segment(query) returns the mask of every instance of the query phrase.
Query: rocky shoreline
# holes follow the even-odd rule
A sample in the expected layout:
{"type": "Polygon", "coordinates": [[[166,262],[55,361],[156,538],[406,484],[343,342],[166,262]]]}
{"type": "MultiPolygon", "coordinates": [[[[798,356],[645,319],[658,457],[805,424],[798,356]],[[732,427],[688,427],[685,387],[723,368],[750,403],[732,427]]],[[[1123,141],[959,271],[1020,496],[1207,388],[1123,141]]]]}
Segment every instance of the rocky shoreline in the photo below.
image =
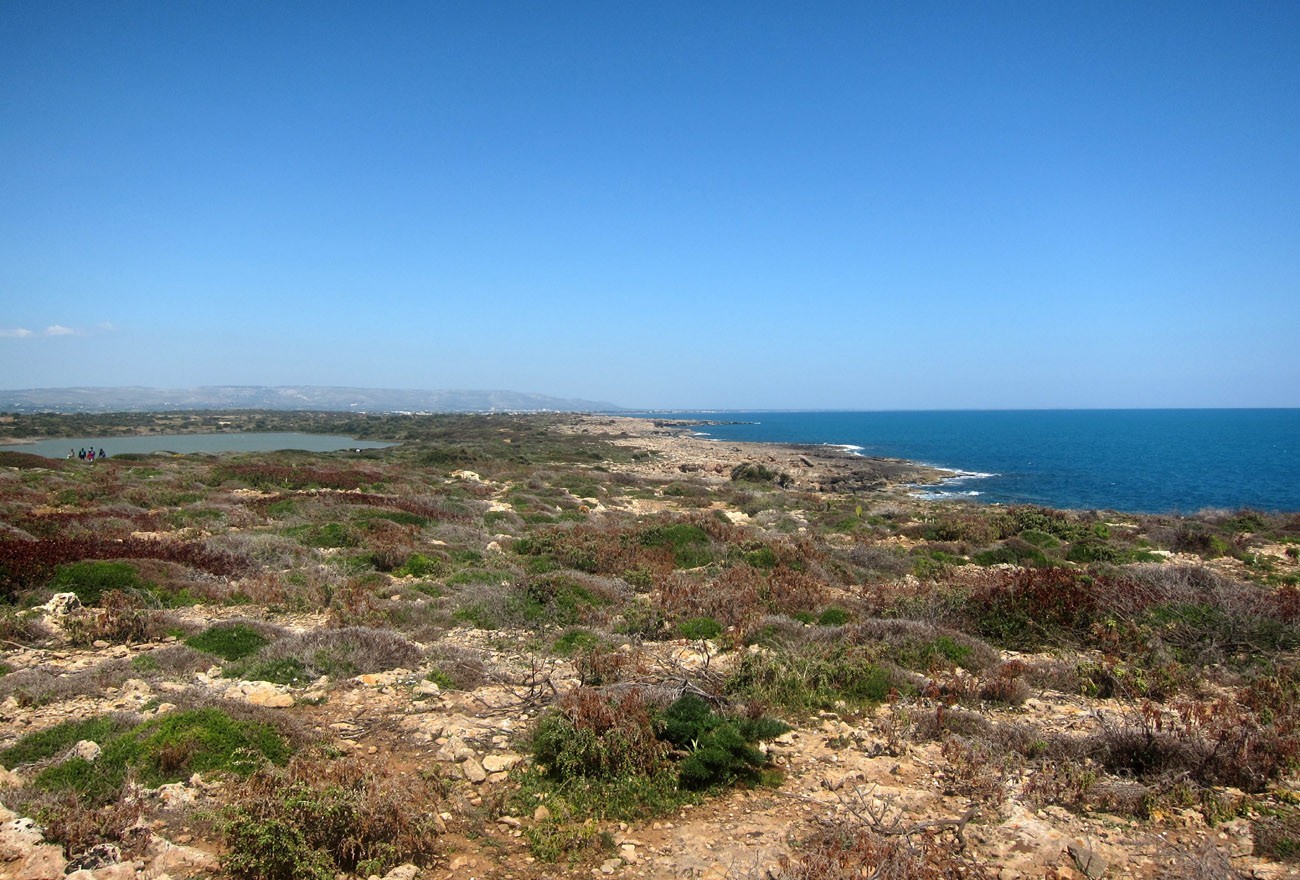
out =
{"type": "Polygon", "coordinates": [[[586,433],[600,433],[613,443],[647,451],[653,455],[619,467],[626,471],[659,478],[685,476],[725,482],[738,466],[760,466],[789,477],[788,487],[808,491],[827,493],[905,492],[909,486],[931,485],[958,475],[954,472],[901,459],[858,455],[840,447],[811,444],[756,443],[720,440],[697,436],[691,429],[707,423],[701,421],[594,415],[581,417],[569,430],[586,433]]]}

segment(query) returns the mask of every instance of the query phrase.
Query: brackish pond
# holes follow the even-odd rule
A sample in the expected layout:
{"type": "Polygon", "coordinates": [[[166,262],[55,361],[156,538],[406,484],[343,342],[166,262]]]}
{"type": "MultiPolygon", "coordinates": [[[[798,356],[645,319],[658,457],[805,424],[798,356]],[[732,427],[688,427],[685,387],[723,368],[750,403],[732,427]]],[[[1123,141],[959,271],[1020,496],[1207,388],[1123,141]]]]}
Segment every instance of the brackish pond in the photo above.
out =
{"type": "Polygon", "coordinates": [[[359,440],[345,436],[286,432],[264,432],[260,433],[219,433],[165,434],[107,437],[79,437],[43,440],[31,443],[0,446],[0,451],[16,451],[56,458],[67,458],[71,449],[74,459],[80,449],[104,450],[109,457],[130,453],[144,454],[157,452],[192,453],[255,452],[286,450],[301,450],[313,452],[327,452],[348,449],[375,449],[395,445],[391,443],[359,440]]]}

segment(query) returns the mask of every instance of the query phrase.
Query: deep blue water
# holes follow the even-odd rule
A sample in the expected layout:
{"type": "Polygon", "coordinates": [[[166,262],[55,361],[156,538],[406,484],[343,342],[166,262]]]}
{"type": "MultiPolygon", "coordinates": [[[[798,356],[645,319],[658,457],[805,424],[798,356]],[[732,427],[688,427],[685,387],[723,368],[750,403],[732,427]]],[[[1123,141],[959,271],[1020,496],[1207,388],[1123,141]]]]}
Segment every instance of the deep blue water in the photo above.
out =
{"type": "Polygon", "coordinates": [[[852,445],[865,455],[903,458],[971,474],[944,484],[933,495],[1007,504],[1029,503],[1065,509],[1111,509],[1120,511],[1193,513],[1206,508],[1251,508],[1273,511],[1300,511],[1300,409],[1232,409],[1228,410],[1123,410],[675,413],[660,416],[754,423],[701,426],[697,431],[721,440],[852,445]]]}

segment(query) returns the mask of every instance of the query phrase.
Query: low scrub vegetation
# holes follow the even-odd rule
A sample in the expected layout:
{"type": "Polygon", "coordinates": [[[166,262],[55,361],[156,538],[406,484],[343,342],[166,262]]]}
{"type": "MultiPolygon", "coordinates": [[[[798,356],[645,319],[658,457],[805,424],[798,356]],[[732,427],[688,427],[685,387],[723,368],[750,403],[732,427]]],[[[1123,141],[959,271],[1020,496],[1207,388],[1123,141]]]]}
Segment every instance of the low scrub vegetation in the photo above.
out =
{"type": "MultiPolygon", "coordinates": [[[[1182,842],[1161,852],[1160,870],[1238,869],[1192,837],[1249,833],[1255,859],[1300,860],[1300,811],[1292,788],[1300,763],[1300,516],[1246,510],[1157,516],[921,502],[850,473],[815,485],[804,465],[672,461],[574,417],[239,413],[223,417],[258,430],[303,427],[400,442],[389,449],[338,453],[108,458],[93,468],[10,455],[0,461],[0,701],[0,764],[18,774],[4,804],[33,815],[72,858],[110,841],[128,858],[144,857],[129,827],[205,836],[227,876],[245,878],[375,876],[404,863],[444,866],[466,849],[484,874],[492,858],[517,877],[612,868],[647,823],[742,814],[697,806],[721,797],[766,810],[767,786],[801,786],[788,803],[831,805],[808,822],[790,813],[792,845],[770,875],[785,878],[992,876],[982,848],[1021,807],[1080,836],[1119,815],[1149,841],[1173,830],[1182,842]],[[857,784],[880,755],[899,771],[883,781],[939,811],[925,819],[857,784]],[[202,803],[189,812],[163,807],[156,788],[181,783],[202,803]],[[512,860],[518,840],[541,865],[512,860]],[[923,784],[908,774],[927,761],[923,784]]],[[[206,414],[13,417],[12,430],[214,428],[206,414]]]]}

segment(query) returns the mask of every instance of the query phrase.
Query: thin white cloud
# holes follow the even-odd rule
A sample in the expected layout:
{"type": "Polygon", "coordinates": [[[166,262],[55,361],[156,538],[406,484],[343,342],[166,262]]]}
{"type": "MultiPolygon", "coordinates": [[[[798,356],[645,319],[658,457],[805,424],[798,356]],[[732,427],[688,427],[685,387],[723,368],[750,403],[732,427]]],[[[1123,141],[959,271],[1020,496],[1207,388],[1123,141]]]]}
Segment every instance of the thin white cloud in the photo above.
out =
{"type": "Polygon", "coordinates": [[[103,322],[96,325],[90,330],[58,324],[49,325],[42,331],[34,331],[27,328],[0,328],[0,338],[64,337],[73,336],[85,336],[100,333],[110,333],[117,332],[118,327],[108,322],[103,322]]]}

